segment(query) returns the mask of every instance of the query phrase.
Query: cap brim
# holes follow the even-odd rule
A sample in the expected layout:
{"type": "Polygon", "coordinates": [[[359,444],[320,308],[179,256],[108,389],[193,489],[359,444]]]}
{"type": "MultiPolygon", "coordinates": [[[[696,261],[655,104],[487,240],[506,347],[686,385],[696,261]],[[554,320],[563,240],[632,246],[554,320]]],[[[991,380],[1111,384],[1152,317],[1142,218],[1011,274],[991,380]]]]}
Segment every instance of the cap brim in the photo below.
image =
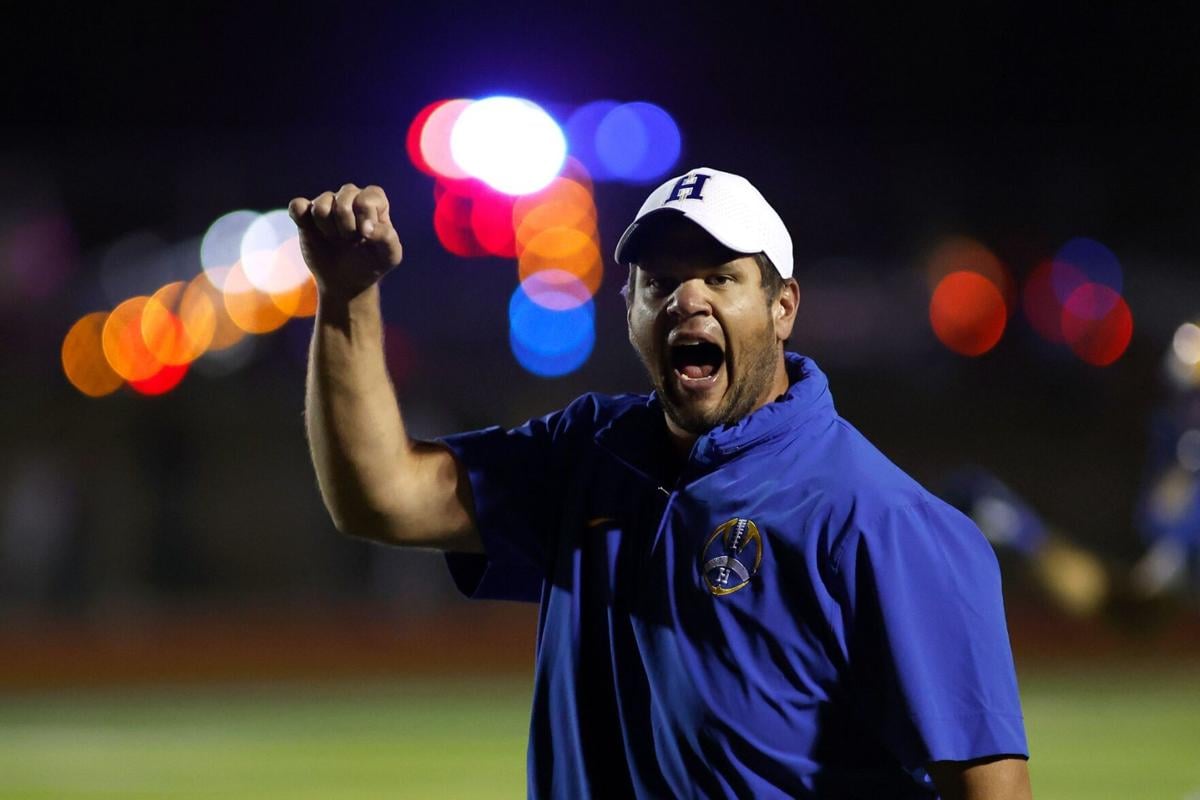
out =
{"type": "Polygon", "coordinates": [[[658,208],[648,212],[633,222],[624,232],[615,249],[615,258],[619,264],[633,263],[639,255],[638,248],[642,246],[648,229],[652,231],[656,222],[668,216],[676,216],[689,222],[701,230],[720,246],[733,253],[749,255],[763,251],[759,249],[746,249],[737,242],[729,241],[730,237],[717,235],[713,230],[682,209],[672,208],[658,208]],[[646,224],[648,220],[652,220],[650,226],[646,224]]]}
{"type": "Polygon", "coordinates": [[[637,258],[637,249],[644,241],[647,230],[646,220],[661,219],[669,215],[687,218],[687,216],[682,210],[673,208],[659,208],[650,211],[637,219],[627,227],[619,240],[615,250],[615,258],[618,264],[630,264],[637,258]]]}

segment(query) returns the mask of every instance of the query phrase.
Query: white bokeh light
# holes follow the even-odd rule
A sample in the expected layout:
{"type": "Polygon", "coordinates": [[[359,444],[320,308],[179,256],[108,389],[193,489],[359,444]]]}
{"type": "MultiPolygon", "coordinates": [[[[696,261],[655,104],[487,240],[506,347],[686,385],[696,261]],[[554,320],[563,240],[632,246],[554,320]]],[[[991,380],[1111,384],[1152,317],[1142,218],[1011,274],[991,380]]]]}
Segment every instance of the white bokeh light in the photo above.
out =
{"type": "Polygon", "coordinates": [[[260,216],[257,212],[246,210],[238,210],[223,215],[210,225],[201,242],[200,253],[201,266],[209,277],[210,282],[218,289],[222,289],[224,285],[224,277],[229,270],[222,271],[217,268],[229,268],[239,260],[242,240],[247,230],[260,216]]]}
{"type": "Polygon", "coordinates": [[[499,191],[511,195],[528,194],[544,188],[561,170],[566,154],[566,141],[560,126],[537,104],[522,98],[500,96],[483,99],[472,104],[461,113],[451,130],[450,148],[452,157],[461,169],[499,191]]]}
{"type": "Polygon", "coordinates": [[[1179,327],[1173,337],[1173,348],[1175,356],[1184,364],[1190,366],[1200,365],[1200,328],[1195,324],[1188,322],[1179,327]]]}
{"type": "Polygon", "coordinates": [[[245,275],[250,284],[262,291],[270,293],[286,291],[295,287],[305,279],[306,273],[288,269],[276,270],[276,252],[284,243],[299,234],[286,209],[276,209],[263,214],[254,220],[245,231],[240,243],[240,258],[245,275]]]}
{"type": "Polygon", "coordinates": [[[272,254],[272,267],[269,279],[269,292],[273,293],[286,292],[298,288],[310,279],[311,275],[303,258],[298,235],[293,235],[281,244],[272,254]]]}

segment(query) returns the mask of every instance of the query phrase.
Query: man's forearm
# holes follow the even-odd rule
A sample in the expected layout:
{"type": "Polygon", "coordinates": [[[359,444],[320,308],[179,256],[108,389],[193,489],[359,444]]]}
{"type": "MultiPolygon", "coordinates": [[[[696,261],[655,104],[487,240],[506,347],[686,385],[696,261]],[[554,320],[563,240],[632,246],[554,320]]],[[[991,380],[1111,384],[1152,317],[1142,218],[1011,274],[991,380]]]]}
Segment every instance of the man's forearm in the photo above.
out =
{"type": "Polygon", "coordinates": [[[316,319],[309,359],[306,399],[306,426],[311,454],[323,497],[336,525],[341,532],[381,539],[382,524],[396,505],[397,467],[407,462],[410,448],[385,362],[378,286],[371,286],[350,300],[322,298],[316,319]]]}
{"type": "Polygon", "coordinates": [[[997,756],[958,762],[950,761],[934,762],[928,765],[928,769],[943,800],[1030,800],[1032,794],[1026,760],[1022,758],[997,756]]]}

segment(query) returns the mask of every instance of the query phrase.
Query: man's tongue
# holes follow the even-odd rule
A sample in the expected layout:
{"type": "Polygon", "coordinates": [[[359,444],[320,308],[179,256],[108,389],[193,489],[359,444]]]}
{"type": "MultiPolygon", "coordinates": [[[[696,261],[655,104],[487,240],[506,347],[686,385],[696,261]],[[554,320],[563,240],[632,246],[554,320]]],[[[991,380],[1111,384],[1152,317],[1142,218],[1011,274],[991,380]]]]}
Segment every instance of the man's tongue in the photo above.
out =
{"type": "Polygon", "coordinates": [[[681,376],[691,380],[698,380],[711,377],[719,370],[722,359],[722,352],[719,347],[711,343],[694,344],[677,346],[672,349],[672,364],[681,376]]]}

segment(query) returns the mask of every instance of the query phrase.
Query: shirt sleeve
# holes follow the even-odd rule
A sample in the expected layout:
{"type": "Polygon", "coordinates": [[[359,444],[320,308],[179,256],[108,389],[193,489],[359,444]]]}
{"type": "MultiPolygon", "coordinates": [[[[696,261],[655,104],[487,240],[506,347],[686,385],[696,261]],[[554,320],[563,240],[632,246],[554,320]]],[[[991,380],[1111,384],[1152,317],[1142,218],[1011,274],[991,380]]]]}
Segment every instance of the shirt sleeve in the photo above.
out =
{"type": "Polygon", "coordinates": [[[919,774],[929,761],[970,759],[1000,755],[1029,757],[1005,617],[998,564],[989,543],[970,520],[946,504],[935,500],[887,510],[873,523],[847,535],[832,557],[844,593],[848,658],[858,712],[879,735],[883,743],[906,769],[919,774]]]}
{"type": "Polygon", "coordinates": [[[439,438],[466,468],[472,491],[478,529],[484,546],[485,554],[446,553],[445,558],[453,580],[461,592],[470,598],[538,601],[547,569],[547,550],[560,515],[564,462],[559,433],[563,412],[556,412],[510,430],[494,427],[439,438]]]}

